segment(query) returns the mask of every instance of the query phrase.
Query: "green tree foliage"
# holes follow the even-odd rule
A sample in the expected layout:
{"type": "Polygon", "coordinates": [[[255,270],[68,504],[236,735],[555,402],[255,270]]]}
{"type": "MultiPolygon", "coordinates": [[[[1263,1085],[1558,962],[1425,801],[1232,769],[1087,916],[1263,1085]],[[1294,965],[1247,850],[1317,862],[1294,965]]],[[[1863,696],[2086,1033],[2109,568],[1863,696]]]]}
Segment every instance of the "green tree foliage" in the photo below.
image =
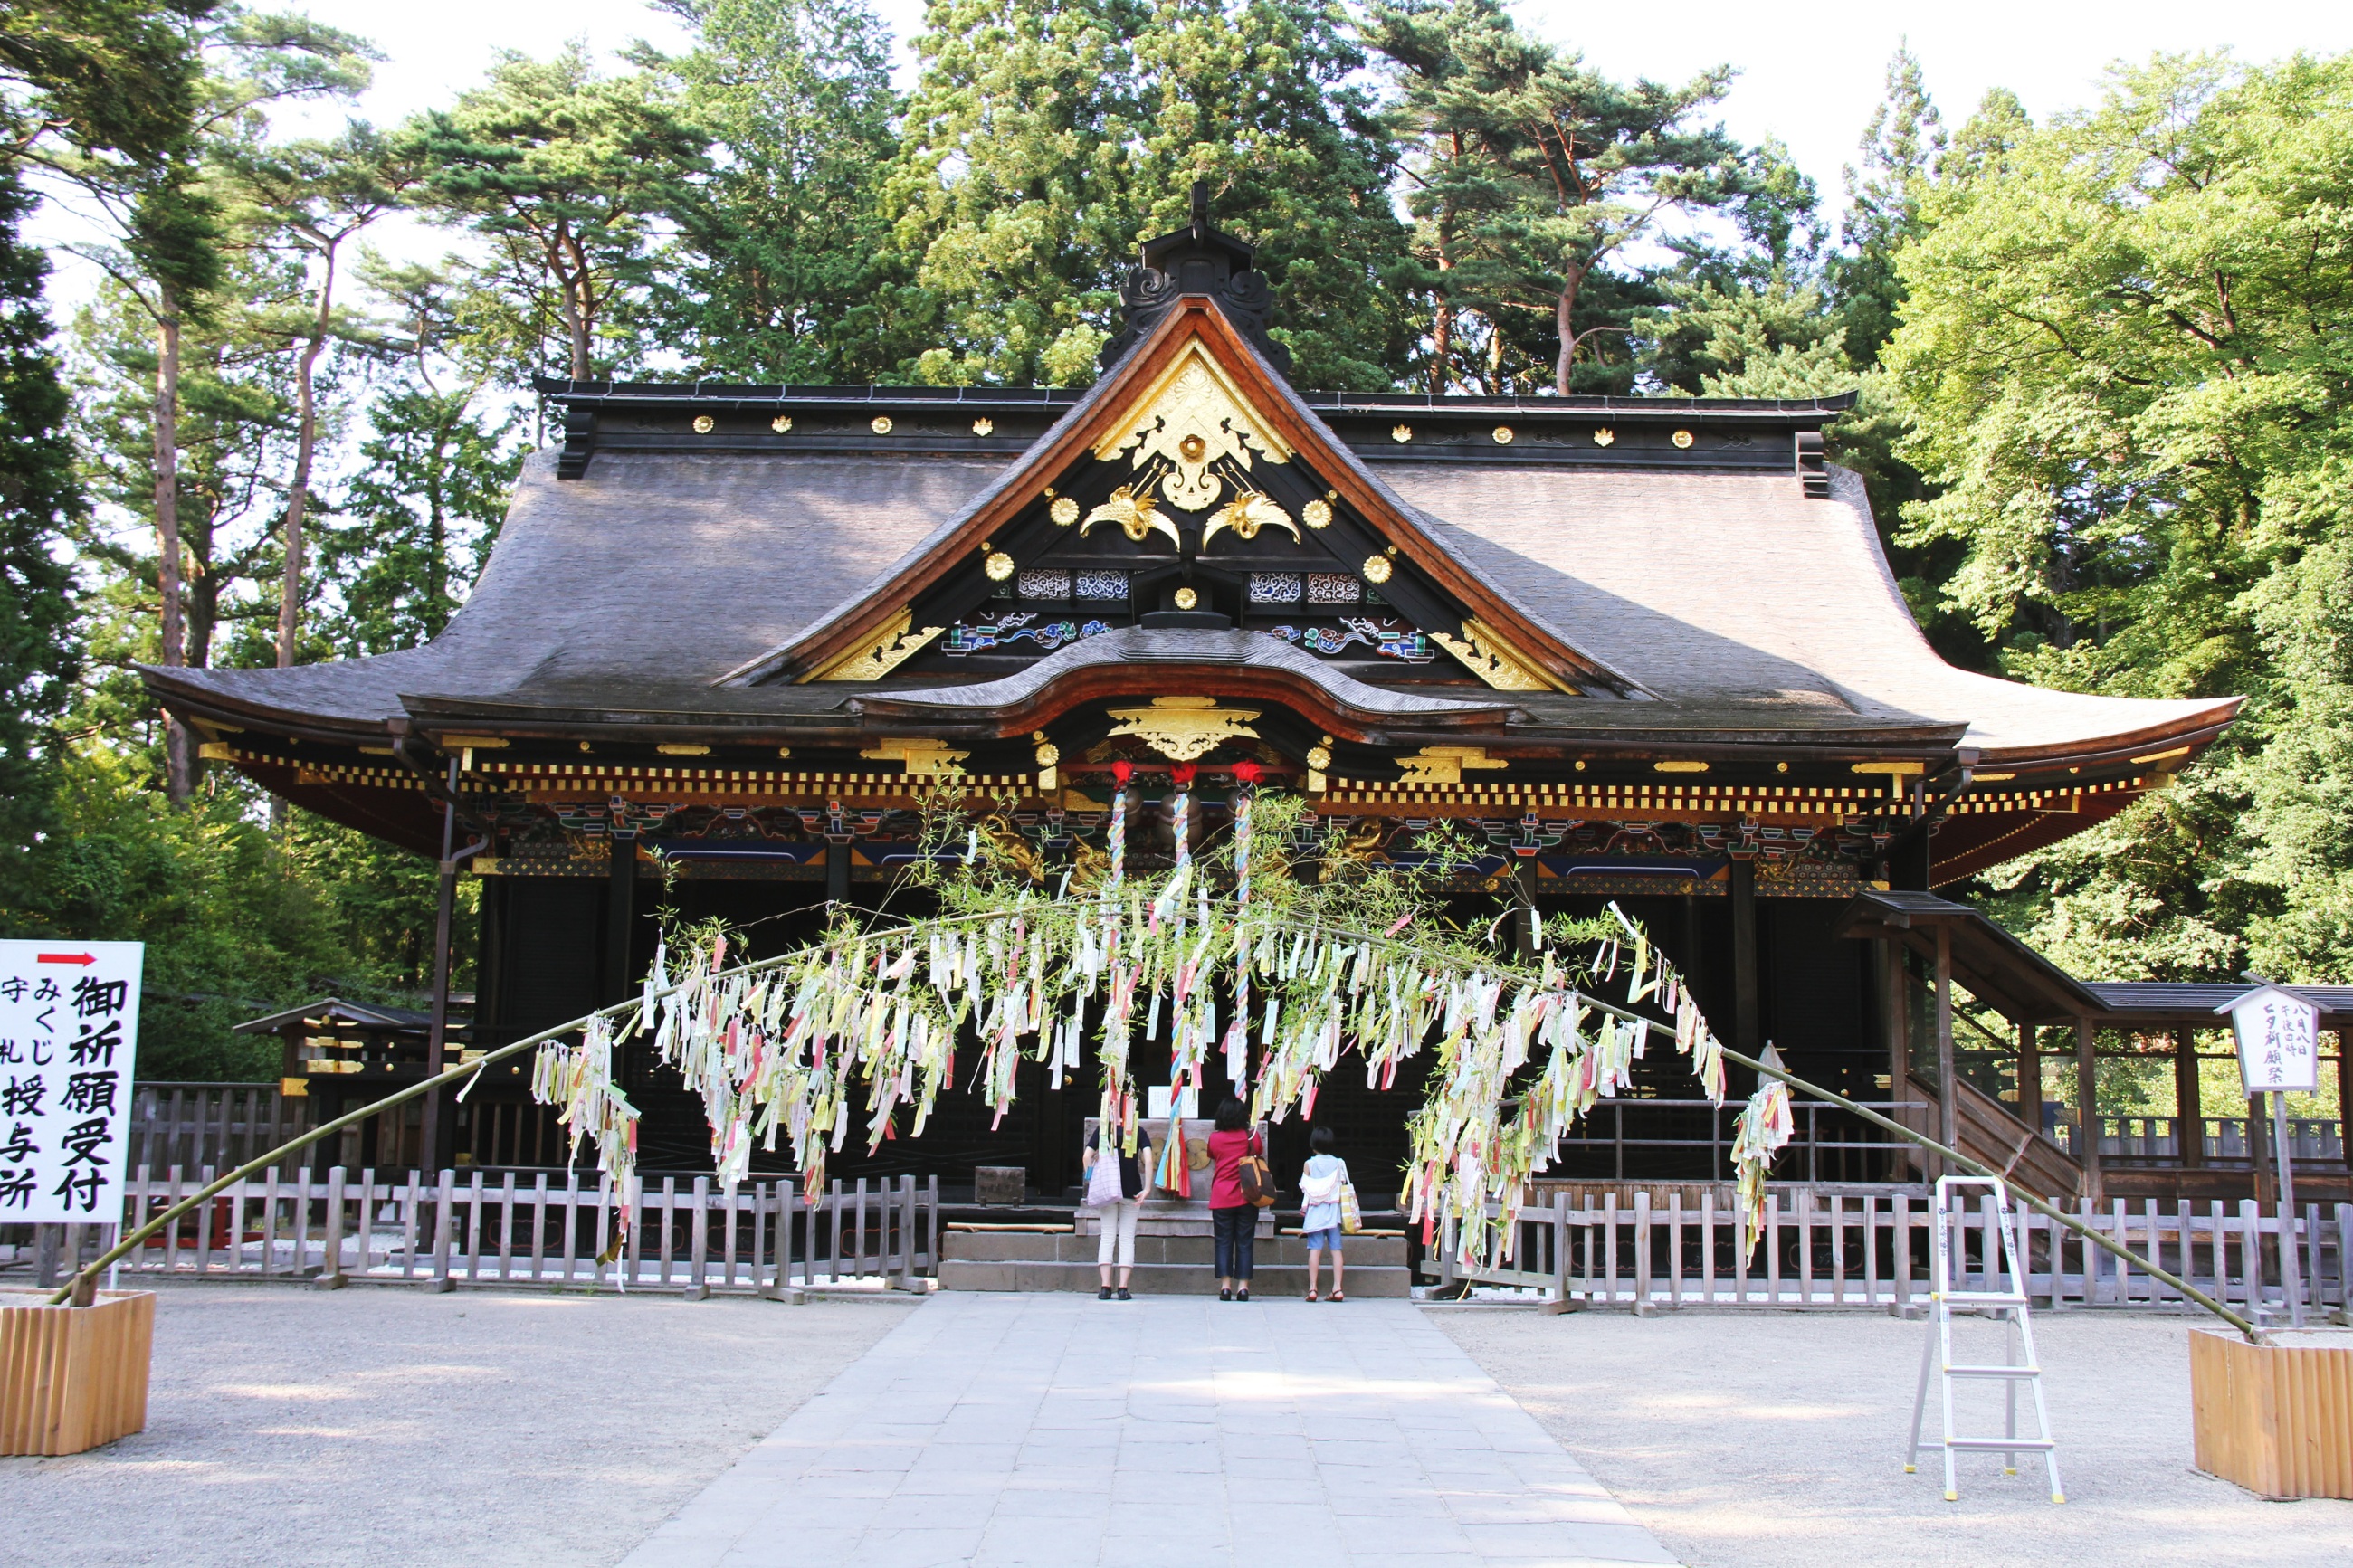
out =
{"type": "Polygon", "coordinates": [[[914,47],[923,66],[904,114],[902,151],[889,175],[884,203],[906,276],[897,287],[924,345],[913,367],[922,379],[941,384],[1082,384],[1093,377],[1116,293],[1139,231],[1133,173],[1145,117],[1134,68],[1133,41],[1151,14],[1145,0],[930,0],[914,47]]]}
{"type": "Polygon", "coordinates": [[[1828,270],[1843,318],[1846,354],[1858,366],[1873,366],[1895,325],[1905,295],[1895,265],[1897,252],[1925,230],[1920,208],[1947,143],[1940,113],[1927,91],[1920,61],[1904,46],[1888,64],[1885,98],[1875,110],[1862,139],[1862,167],[1845,169],[1848,205],[1842,229],[1848,250],[1831,259],[1828,270]]]}
{"type": "Polygon", "coordinates": [[[1388,283],[1401,258],[1404,232],[1388,195],[1397,156],[1388,129],[1359,79],[1367,60],[1341,7],[1331,0],[1161,0],[1134,49],[1150,129],[1134,175],[1143,206],[1136,239],[1184,226],[1192,182],[1208,183],[1218,225],[1252,241],[1279,303],[1271,335],[1290,348],[1296,384],[1338,390],[1387,390],[1408,351],[1406,324],[1388,283]]]}
{"type": "Polygon", "coordinates": [[[1650,303],[1614,265],[1671,215],[1745,214],[1753,205],[1769,228],[1783,198],[1724,129],[1694,123],[1728,90],[1733,72],[1721,67],[1676,88],[1645,80],[1624,86],[1516,27],[1498,0],[1408,0],[1377,10],[1375,43],[1398,68],[1403,111],[1418,144],[1408,163],[1418,172],[1412,205],[1428,268],[1421,280],[1440,300],[1431,337],[1447,347],[1431,366],[1433,387],[1499,381],[1506,356],[1531,361],[1539,344],[1550,358],[1550,384],[1560,394],[1628,391],[1632,381],[1630,353],[1578,355],[1587,340],[1626,333],[1629,306],[1650,303]],[[1490,368],[1466,375],[1451,365],[1464,309],[1484,317],[1490,368]]]}
{"type": "Polygon", "coordinates": [[[368,434],[341,501],[347,523],[331,538],[326,555],[343,607],[332,635],[337,655],[347,657],[418,646],[440,632],[487,561],[523,458],[516,412],[497,413],[483,402],[494,364],[474,335],[475,323],[501,317],[496,300],[459,268],[409,266],[373,270],[375,286],[398,307],[406,351],[394,377],[383,384],[367,410],[368,434]]]}
{"type": "Polygon", "coordinates": [[[84,508],[69,427],[69,401],[59,381],[40,289],[49,267],[44,255],[21,238],[20,226],[33,202],[13,170],[0,163],[0,901],[21,890],[33,845],[54,827],[48,804],[56,784],[53,723],[79,663],[71,575],[60,554],[67,533],[84,508]]]}
{"type": "Polygon", "coordinates": [[[398,150],[423,168],[425,198],[440,211],[465,223],[497,249],[502,285],[528,306],[542,336],[554,340],[569,376],[585,381],[635,358],[629,310],[654,279],[656,231],[671,216],[691,207],[704,174],[706,139],[681,113],[667,83],[649,72],[609,78],[598,75],[583,45],[575,42],[543,62],[511,51],[502,55],[485,86],[462,95],[453,110],[428,111],[407,129],[398,150]]]}
{"type": "Polygon", "coordinates": [[[664,7],[698,28],[698,48],[679,58],[642,53],[638,63],[674,79],[682,113],[717,142],[712,172],[699,198],[677,211],[678,234],[649,308],[663,345],[700,377],[825,384],[881,379],[889,372],[889,294],[873,288],[887,264],[878,171],[888,166],[896,148],[888,31],[863,0],[663,0],[664,7]]]}
{"type": "Polygon", "coordinates": [[[1385,281],[1399,259],[1401,232],[1386,199],[1392,145],[1373,104],[1355,80],[1364,58],[1341,10],[1325,0],[933,0],[915,46],[924,66],[906,110],[901,151],[885,197],[902,263],[901,329],[921,345],[908,365],[922,379],[947,384],[1082,384],[1097,374],[1099,352],[1113,330],[1117,290],[1142,240],[1180,225],[1194,180],[1209,183],[1216,223],[1261,247],[1260,262],[1285,299],[1274,332],[1293,352],[1295,381],[1344,388],[1390,385],[1406,351],[1405,329],[1385,281]]]}
{"type": "Polygon", "coordinates": [[[2349,694],[2346,610],[2348,345],[2353,337],[2353,253],[2341,217],[2353,195],[2353,60],[2298,58],[2259,69],[2198,56],[2118,72],[2100,106],[2036,131],[2002,100],[1954,137],[1954,171],[1923,202],[1924,235],[1897,256],[1905,319],[1885,353],[1916,430],[1905,450],[1943,491],[1906,510],[1908,537],[1963,552],[1945,594],[1998,645],[2006,668],[2040,683],[2145,697],[2250,695],[2249,713],[2198,769],[2105,828],[2014,866],[2003,879],[2017,918],[2060,955],[2107,973],[2231,974],[2247,958],[2287,974],[2337,979],[2346,972],[2353,855],[2344,826],[2353,778],[2340,752],[2349,694]]]}

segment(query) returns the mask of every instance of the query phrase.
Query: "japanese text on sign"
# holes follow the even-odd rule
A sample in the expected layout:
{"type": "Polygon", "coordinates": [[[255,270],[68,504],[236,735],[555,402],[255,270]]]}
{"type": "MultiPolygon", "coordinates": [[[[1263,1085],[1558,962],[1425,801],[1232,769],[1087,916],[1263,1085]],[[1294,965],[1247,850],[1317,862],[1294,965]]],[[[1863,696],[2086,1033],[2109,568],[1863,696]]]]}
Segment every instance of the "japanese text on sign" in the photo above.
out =
{"type": "Polygon", "coordinates": [[[2311,1091],[2317,1088],[2318,1008],[2293,994],[2274,987],[2263,987],[2236,1000],[2230,1008],[2246,1092],[2311,1091]]]}
{"type": "Polygon", "coordinates": [[[76,942],[51,941],[0,941],[0,1223],[118,1222],[121,1215],[143,946],[136,942],[76,942]]]}

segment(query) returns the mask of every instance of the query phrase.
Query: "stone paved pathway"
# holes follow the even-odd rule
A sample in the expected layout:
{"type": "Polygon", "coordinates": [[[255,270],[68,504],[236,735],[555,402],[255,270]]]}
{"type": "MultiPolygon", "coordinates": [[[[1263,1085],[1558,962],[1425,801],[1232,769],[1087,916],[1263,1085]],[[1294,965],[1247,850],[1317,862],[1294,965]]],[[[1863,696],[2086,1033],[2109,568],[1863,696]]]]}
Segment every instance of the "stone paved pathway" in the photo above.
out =
{"type": "Polygon", "coordinates": [[[1192,1568],[1239,1562],[1278,1568],[1464,1568],[1673,1563],[1672,1557],[1414,1306],[1398,1301],[1224,1303],[1167,1297],[1104,1304],[1084,1296],[975,1293],[935,1296],[642,1543],[623,1568],[923,1568],[935,1564],[1104,1564],[1106,1568],[1192,1568]]]}

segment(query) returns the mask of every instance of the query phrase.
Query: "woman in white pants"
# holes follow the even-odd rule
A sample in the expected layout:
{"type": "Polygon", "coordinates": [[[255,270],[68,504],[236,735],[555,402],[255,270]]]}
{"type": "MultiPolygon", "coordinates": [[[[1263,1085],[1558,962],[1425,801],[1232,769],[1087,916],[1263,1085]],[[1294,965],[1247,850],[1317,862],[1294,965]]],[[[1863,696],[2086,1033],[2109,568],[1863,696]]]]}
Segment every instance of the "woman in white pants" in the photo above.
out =
{"type": "Polygon", "coordinates": [[[1087,1175],[1086,1203],[1096,1209],[1102,1226],[1098,1254],[1100,1284],[1098,1300],[1113,1300],[1113,1271],[1118,1268],[1117,1300],[1132,1300],[1129,1286],[1134,1263],[1136,1221],[1153,1157],[1149,1139],[1139,1127],[1135,1154],[1116,1153],[1117,1174],[1115,1190],[1107,1163],[1101,1181],[1096,1180],[1097,1166],[1103,1156],[1094,1139],[1087,1141],[1082,1163],[1087,1175]]]}

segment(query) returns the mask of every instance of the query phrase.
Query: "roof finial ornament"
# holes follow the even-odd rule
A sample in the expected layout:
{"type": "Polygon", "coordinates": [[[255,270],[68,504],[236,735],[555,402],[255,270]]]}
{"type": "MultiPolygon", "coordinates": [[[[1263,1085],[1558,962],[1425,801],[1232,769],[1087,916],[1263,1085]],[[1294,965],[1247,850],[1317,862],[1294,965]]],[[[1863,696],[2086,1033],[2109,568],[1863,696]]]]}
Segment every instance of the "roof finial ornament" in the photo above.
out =
{"type": "Polygon", "coordinates": [[[1190,186],[1188,225],[1142,244],[1138,267],[1131,271],[1121,289],[1123,326],[1102,351],[1101,361],[1107,368],[1148,334],[1185,295],[1202,295],[1211,299],[1242,336],[1251,342],[1280,374],[1289,374],[1289,351],[1266,334],[1274,304],[1273,290],[1254,266],[1255,247],[1214,226],[1209,216],[1209,182],[1197,179],[1190,186]]]}

